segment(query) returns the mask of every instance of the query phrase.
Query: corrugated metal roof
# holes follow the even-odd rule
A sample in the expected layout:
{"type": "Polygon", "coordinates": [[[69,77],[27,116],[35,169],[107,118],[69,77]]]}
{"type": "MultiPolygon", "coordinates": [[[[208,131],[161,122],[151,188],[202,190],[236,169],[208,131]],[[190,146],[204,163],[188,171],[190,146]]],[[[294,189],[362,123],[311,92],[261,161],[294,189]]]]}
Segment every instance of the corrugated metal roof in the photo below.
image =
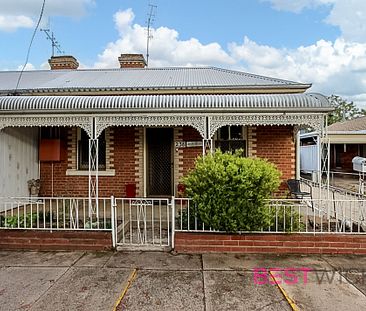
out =
{"type": "MultiPolygon", "coordinates": [[[[309,88],[310,84],[305,84],[262,76],[242,72],[211,67],[198,67],[191,68],[187,67],[181,68],[155,68],[133,69],[109,69],[69,70],[25,71],[22,76],[18,90],[39,91],[81,89],[118,89],[123,90],[146,89],[150,90],[155,89],[189,89],[212,88],[233,88],[264,87],[309,88]]],[[[19,72],[11,71],[2,71],[0,74],[0,93],[11,93],[15,88],[19,76],[19,72]]]]}
{"type": "Polygon", "coordinates": [[[290,110],[303,111],[329,111],[333,109],[324,95],[308,93],[305,94],[285,94],[251,95],[218,94],[212,95],[144,95],[122,96],[6,96],[0,97],[0,112],[18,112],[27,113],[56,111],[67,112],[83,112],[88,111],[109,112],[126,112],[131,111],[135,112],[174,111],[200,111],[204,112],[229,110],[242,112],[255,110],[266,111],[286,111],[290,110]]]}
{"type": "Polygon", "coordinates": [[[328,127],[328,133],[339,132],[346,132],[365,131],[366,129],[366,117],[360,117],[355,119],[354,119],[335,123],[329,126],[328,127]]]}

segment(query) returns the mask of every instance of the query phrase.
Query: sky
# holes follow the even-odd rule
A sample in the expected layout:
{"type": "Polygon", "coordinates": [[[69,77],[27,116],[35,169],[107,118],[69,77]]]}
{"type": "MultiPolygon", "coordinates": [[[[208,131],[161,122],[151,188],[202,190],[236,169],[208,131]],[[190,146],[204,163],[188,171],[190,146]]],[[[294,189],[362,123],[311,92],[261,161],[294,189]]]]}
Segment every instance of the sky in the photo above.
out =
{"type": "MultiPolygon", "coordinates": [[[[336,94],[366,109],[366,0],[179,0],[47,0],[40,28],[52,30],[64,54],[76,56],[82,68],[119,68],[118,57],[121,53],[146,53],[146,24],[150,4],[156,5],[152,30],[149,67],[174,66],[215,66],[312,84],[310,91],[329,95],[336,94]]],[[[38,17],[43,0],[0,0],[0,70],[19,70],[24,64],[30,39],[38,17]]],[[[31,50],[27,70],[49,69],[47,61],[51,55],[51,44],[44,32],[38,31],[31,50]]]]}

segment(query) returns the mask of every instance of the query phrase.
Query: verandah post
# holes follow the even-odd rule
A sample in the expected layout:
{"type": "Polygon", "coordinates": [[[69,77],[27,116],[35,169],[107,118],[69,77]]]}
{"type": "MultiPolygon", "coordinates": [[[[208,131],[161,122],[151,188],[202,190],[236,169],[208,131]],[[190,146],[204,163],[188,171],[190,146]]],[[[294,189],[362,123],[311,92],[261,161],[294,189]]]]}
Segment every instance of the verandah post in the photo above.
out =
{"type": "Polygon", "coordinates": [[[174,249],[175,243],[174,245],[175,233],[175,198],[176,197],[172,196],[171,201],[171,234],[171,241],[172,249],[174,249]]]}
{"type": "Polygon", "coordinates": [[[111,221],[112,239],[112,246],[115,250],[116,246],[116,222],[116,210],[115,212],[116,206],[116,202],[114,196],[111,196],[111,204],[110,202],[111,208],[111,221]]]}
{"type": "Polygon", "coordinates": [[[92,120],[92,131],[91,136],[89,139],[89,216],[91,224],[92,225],[93,214],[99,213],[98,204],[98,191],[99,193],[98,184],[98,167],[99,169],[98,156],[99,152],[98,139],[96,131],[96,122],[94,117],[92,120]]]}
{"type": "Polygon", "coordinates": [[[202,141],[202,148],[203,158],[209,152],[211,155],[213,152],[213,142],[210,133],[210,117],[206,117],[205,120],[205,134],[202,141]]]}

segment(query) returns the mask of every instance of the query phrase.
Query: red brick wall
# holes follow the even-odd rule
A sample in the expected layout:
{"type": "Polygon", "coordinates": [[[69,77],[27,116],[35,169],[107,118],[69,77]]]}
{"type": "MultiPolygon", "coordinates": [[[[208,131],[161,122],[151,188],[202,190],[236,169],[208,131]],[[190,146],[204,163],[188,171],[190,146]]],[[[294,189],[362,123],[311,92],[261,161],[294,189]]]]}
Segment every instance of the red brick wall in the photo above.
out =
{"type": "MultiPolygon", "coordinates": [[[[190,170],[194,168],[195,161],[198,156],[202,155],[202,147],[194,147],[192,148],[183,148],[183,176],[185,176],[188,172],[190,170]]],[[[195,128],[191,127],[183,127],[183,141],[198,141],[202,142],[202,138],[200,134],[195,128]]]]}
{"type": "Polygon", "coordinates": [[[100,250],[112,250],[112,241],[111,232],[81,231],[54,231],[54,232],[34,230],[0,230],[0,249],[5,250],[100,250]]]}
{"type": "MultiPolygon", "coordinates": [[[[353,172],[353,167],[352,160],[354,157],[359,155],[359,145],[357,144],[347,144],[346,147],[346,152],[341,152],[340,157],[341,167],[343,171],[353,172]]],[[[336,157],[333,143],[330,147],[331,157],[331,166],[334,170],[336,167],[336,157]]],[[[339,144],[341,147],[342,151],[344,151],[344,146],[343,144],[339,144]]]]}
{"type": "MultiPolygon", "coordinates": [[[[284,181],[295,177],[296,163],[295,143],[293,136],[293,126],[259,126],[256,128],[257,138],[256,147],[252,148],[256,151],[256,157],[265,158],[276,165],[278,169],[282,172],[282,180],[284,181]]],[[[282,184],[281,189],[285,189],[287,187],[282,184]]]]}
{"type": "MultiPolygon", "coordinates": [[[[135,184],[135,129],[131,127],[116,127],[114,137],[114,160],[115,176],[99,176],[99,197],[108,197],[112,195],[119,196],[125,196],[125,188],[126,184],[135,184]]],[[[66,171],[68,166],[67,159],[67,129],[62,129],[61,134],[62,143],[61,146],[61,157],[63,160],[59,162],[54,162],[53,167],[53,196],[88,196],[88,176],[66,176],[66,171]]],[[[40,196],[52,196],[52,163],[42,162],[40,169],[41,185],[40,196]]]]}
{"type": "Polygon", "coordinates": [[[219,252],[248,253],[288,253],[311,254],[366,254],[366,235],[334,234],[321,234],[317,235],[309,234],[245,234],[241,235],[229,234],[191,233],[175,232],[175,251],[182,253],[196,253],[219,252]]]}
{"type": "MultiPolygon", "coordinates": [[[[114,133],[114,162],[115,176],[99,176],[99,196],[108,197],[112,195],[119,196],[126,196],[125,189],[127,184],[136,184],[135,175],[136,171],[135,158],[135,129],[131,127],[116,127],[114,133]]],[[[257,140],[255,150],[258,157],[266,158],[270,161],[276,164],[283,174],[281,179],[286,180],[295,176],[295,145],[293,139],[293,126],[259,126],[256,130],[257,140]]],[[[61,130],[61,155],[62,161],[53,163],[53,196],[88,196],[88,176],[66,176],[66,172],[68,165],[67,160],[68,156],[67,151],[67,128],[61,130]]],[[[52,163],[43,162],[40,169],[41,173],[41,196],[51,196],[52,163]]],[[[202,154],[202,147],[196,147],[194,148],[183,148],[183,166],[182,170],[183,176],[194,167],[195,159],[202,154]]],[[[197,130],[191,127],[183,127],[183,141],[202,141],[202,138],[197,130]]]]}
{"type": "MultiPolygon", "coordinates": [[[[282,173],[282,179],[285,180],[295,177],[295,163],[296,159],[295,148],[295,143],[293,137],[293,126],[260,126],[256,128],[257,138],[256,147],[252,148],[256,151],[256,156],[267,159],[276,165],[282,173]]],[[[184,175],[188,170],[194,167],[194,163],[197,156],[202,154],[202,148],[183,148],[184,175]]],[[[196,129],[189,127],[183,127],[183,141],[201,141],[202,138],[196,129]]]]}

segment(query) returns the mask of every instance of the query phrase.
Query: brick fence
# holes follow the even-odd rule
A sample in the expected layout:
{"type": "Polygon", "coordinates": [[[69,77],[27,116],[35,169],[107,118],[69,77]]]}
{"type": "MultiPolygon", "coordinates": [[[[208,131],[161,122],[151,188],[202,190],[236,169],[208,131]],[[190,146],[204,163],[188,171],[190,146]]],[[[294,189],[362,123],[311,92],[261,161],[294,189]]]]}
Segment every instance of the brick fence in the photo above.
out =
{"type": "Polygon", "coordinates": [[[112,241],[111,232],[95,231],[54,231],[54,232],[34,230],[16,230],[10,229],[8,230],[0,230],[0,250],[86,250],[108,250],[112,249],[112,241]]]}
{"type": "Polygon", "coordinates": [[[310,234],[245,234],[241,235],[231,234],[197,233],[175,232],[175,251],[182,253],[198,253],[219,252],[242,253],[282,253],[321,254],[366,254],[366,235],[348,234],[320,234],[316,235],[310,234]]]}

